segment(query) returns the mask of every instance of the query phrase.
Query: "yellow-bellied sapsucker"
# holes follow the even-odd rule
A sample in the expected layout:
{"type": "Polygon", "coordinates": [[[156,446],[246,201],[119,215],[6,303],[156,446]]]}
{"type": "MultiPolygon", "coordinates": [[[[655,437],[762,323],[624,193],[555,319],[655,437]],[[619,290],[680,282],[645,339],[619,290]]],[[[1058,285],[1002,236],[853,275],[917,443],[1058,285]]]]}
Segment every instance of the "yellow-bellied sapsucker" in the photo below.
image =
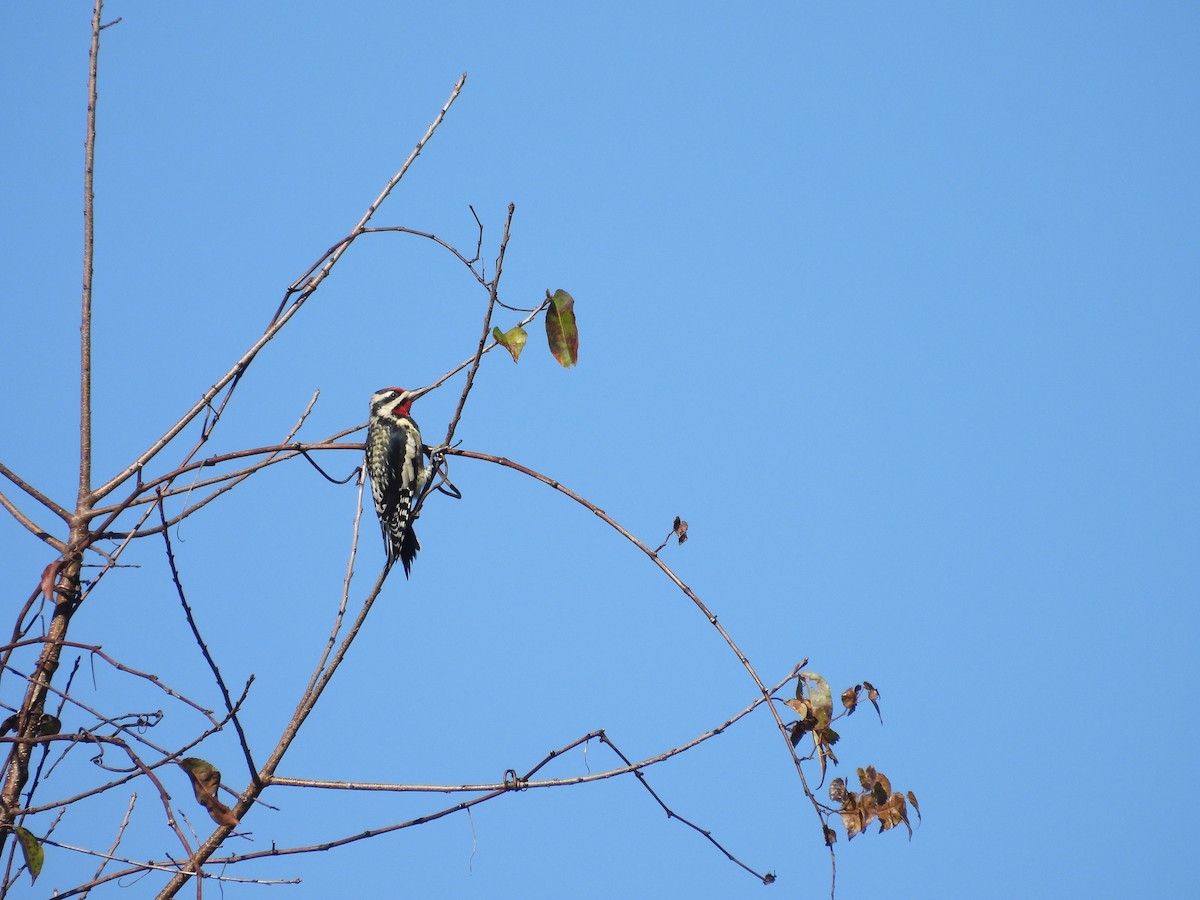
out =
{"type": "Polygon", "coordinates": [[[370,402],[370,413],[365,444],[367,469],[370,476],[374,504],[381,526],[385,548],[390,562],[401,559],[407,578],[413,560],[421,548],[410,521],[413,506],[428,477],[419,428],[410,415],[410,408],[413,401],[428,392],[431,388],[408,391],[396,386],[375,391],[370,402]]]}

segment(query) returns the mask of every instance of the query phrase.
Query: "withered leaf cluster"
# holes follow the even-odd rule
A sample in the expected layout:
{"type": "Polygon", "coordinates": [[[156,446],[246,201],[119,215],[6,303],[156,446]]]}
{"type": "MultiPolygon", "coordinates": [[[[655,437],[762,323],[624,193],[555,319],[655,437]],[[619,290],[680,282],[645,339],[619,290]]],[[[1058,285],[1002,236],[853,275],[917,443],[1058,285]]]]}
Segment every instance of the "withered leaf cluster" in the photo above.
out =
{"type": "MultiPolygon", "coordinates": [[[[907,807],[910,802],[920,821],[920,809],[915,795],[911,790],[905,795],[892,789],[889,779],[872,766],[856,770],[862,788],[860,792],[848,791],[842,778],[835,778],[831,783],[829,793],[831,801],[840,805],[839,813],[850,841],[874,821],[878,820],[881,833],[903,823],[912,837],[912,828],[909,821],[907,807]]],[[[826,843],[833,843],[837,836],[827,827],[826,832],[826,843]]]]}

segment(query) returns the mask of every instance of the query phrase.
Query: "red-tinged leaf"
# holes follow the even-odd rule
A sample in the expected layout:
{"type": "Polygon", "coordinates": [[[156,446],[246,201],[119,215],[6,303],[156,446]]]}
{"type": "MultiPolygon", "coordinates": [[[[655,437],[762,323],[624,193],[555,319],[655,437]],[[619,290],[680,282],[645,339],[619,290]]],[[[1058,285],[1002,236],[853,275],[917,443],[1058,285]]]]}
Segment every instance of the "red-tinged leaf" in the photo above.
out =
{"type": "Polygon", "coordinates": [[[570,294],[560,289],[552,297],[547,290],[547,298],[550,302],[546,312],[545,320],[548,343],[552,356],[565,368],[576,366],[578,359],[578,335],[575,315],[573,310],[574,302],[570,294]]]}
{"type": "Polygon", "coordinates": [[[493,328],[493,337],[495,341],[509,351],[515,364],[517,363],[527,341],[527,331],[519,325],[506,332],[501,332],[497,326],[493,328]]]}
{"type": "Polygon", "coordinates": [[[208,812],[213,821],[218,825],[235,826],[240,822],[230,808],[218,800],[217,796],[221,782],[221,774],[214,766],[200,758],[189,757],[181,760],[178,764],[189,775],[196,799],[208,812]]]}
{"type": "Polygon", "coordinates": [[[22,851],[26,865],[31,875],[31,885],[35,882],[42,869],[44,861],[44,852],[41,845],[33,834],[23,827],[17,826],[16,832],[22,851]]]}
{"type": "Polygon", "coordinates": [[[47,565],[42,574],[39,587],[47,603],[54,603],[55,582],[65,563],[65,560],[59,559],[47,565]]]}

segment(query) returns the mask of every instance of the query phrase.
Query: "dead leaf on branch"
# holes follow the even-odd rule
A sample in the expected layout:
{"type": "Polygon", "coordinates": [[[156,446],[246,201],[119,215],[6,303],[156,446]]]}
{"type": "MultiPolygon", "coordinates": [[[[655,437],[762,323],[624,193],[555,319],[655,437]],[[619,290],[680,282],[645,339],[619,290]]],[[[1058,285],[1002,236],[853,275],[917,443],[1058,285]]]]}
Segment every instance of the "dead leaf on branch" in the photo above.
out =
{"type": "MultiPolygon", "coordinates": [[[[857,769],[862,789],[861,793],[845,791],[844,784],[838,785],[839,778],[831,785],[830,794],[831,800],[842,803],[839,813],[847,832],[848,840],[852,839],[873,821],[879,821],[880,833],[901,824],[906,826],[911,840],[912,828],[908,819],[906,799],[904,795],[891,789],[890,780],[872,766],[857,769]]],[[[916,796],[909,792],[908,796],[916,806],[916,796]]]]}
{"type": "Polygon", "coordinates": [[[65,564],[65,560],[59,559],[45,566],[40,582],[40,589],[47,603],[54,604],[55,583],[65,564]]]}
{"type": "Polygon", "coordinates": [[[847,711],[847,715],[852,715],[857,707],[859,696],[862,690],[862,684],[845,689],[842,693],[841,698],[843,705],[847,711]]]}
{"type": "Polygon", "coordinates": [[[827,681],[816,672],[806,671],[799,673],[797,683],[797,701],[787,703],[799,713],[806,707],[808,712],[804,719],[794,727],[790,736],[794,746],[799,737],[806,732],[811,732],[817,757],[821,768],[821,781],[824,782],[828,760],[836,765],[838,761],[831,747],[839,739],[839,735],[829,727],[833,711],[832,694],[827,681]]]}
{"type": "Polygon", "coordinates": [[[201,758],[189,757],[181,760],[178,764],[189,775],[197,802],[205,808],[214,822],[219,825],[235,826],[240,822],[230,808],[219,801],[217,797],[221,782],[221,773],[213,766],[201,758]]]}
{"type": "Polygon", "coordinates": [[[919,824],[922,820],[916,795],[911,790],[907,792],[907,798],[917,813],[919,824]]]}
{"type": "Polygon", "coordinates": [[[806,686],[809,704],[817,720],[816,729],[823,729],[829,725],[832,717],[832,695],[827,681],[821,676],[814,672],[800,672],[797,688],[797,697],[801,696],[801,692],[806,686]]]}
{"type": "Polygon", "coordinates": [[[867,691],[868,698],[874,707],[882,725],[882,716],[878,702],[880,692],[868,681],[864,680],[863,685],[867,691]]]}
{"type": "Polygon", "coordinates": [[[678,544],[681,545],[688,540],[688,523],[676,515],[673,525],[673,533],[676,535],[678,544]]]}

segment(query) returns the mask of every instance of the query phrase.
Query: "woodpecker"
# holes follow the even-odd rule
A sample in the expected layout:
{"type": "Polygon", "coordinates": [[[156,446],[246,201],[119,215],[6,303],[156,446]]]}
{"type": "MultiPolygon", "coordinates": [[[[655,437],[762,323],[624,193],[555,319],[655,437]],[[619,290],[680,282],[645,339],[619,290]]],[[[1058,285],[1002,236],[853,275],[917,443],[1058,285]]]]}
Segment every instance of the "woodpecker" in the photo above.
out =
{"type": "Polygon", "coordinates": [[[385,548],[390,563],[400,560],[408,577],[412,562],[421,548],[410,523],[412,508],[428,477],[419,427],[409,414],[412,402],[427,393],[431,387],[408,391],[396,386],[376,391],[371,398],[365,453],[375,507],[381,526],[385,548]]]}

